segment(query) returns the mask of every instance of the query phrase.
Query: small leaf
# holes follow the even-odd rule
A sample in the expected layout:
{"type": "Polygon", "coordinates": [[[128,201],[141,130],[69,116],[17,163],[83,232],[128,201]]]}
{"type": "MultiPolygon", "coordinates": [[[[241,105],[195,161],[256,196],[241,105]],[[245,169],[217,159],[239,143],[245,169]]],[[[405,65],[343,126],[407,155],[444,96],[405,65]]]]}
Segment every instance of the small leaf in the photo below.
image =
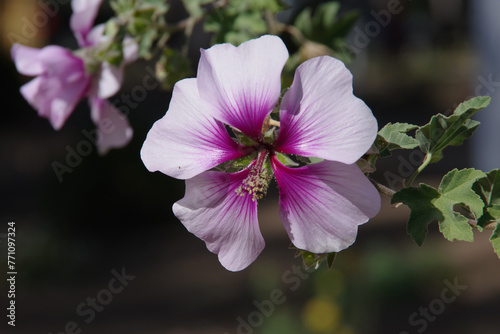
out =
{"type": "Polygon", "coordinates": [[[378,134],[389,144],[382,149],[388,150],[401,149],[411,149],[419,146],[419,141],[405,133],[414,130],[418,128],[418,126],[406,123],[388,123],[380,130],[378,134]]]}
{"type": "Polygon", "coordinates": [[[483,215],[479,218],[477,222],[478,226],[483,227],[492,222],[500,222],[500,170],[496,169],[491,171],[487,173],[485,177],[479,180],[473,185],[473,189],[481,198],[484,204],[483,215]]]}
{"type": "Polygon", "coordinates": [[[490,240],[493,246],[495,252],[500,259],[500,223],[497,223],[496,229],[494,231],[491,237],[490,236],[490,240]]]}
{"type": "Polygon", "coordinates": [[[433,201],[439,197],[439,192],[432,187],[425,184],[420,184],[419,188],[405,188],[394,194],[391,203],[393,204],[401,202],[408,206],[411,210],[407,228],[407,232],[416,243],[420,246],[423,244],[428,232],[428,225],[434,220],[444,220],[443,213],[434,206],[433,201]]]}
{"type": "Polygon", "coordinates": [[[462,103],[457,107],[452,115],[446,116],[439,114],[432,117],[429,123],[419,128],[416,132],[416,138],[419,142],[421,150],[432,157],[431,162],[438,162],[442,157],[442,150],[450,145],[461,145],[466,138],[470,137],[479,125],[479,122],[469,119],[473,114],[489,105],[491,97],[476,97],[462,103]]]}

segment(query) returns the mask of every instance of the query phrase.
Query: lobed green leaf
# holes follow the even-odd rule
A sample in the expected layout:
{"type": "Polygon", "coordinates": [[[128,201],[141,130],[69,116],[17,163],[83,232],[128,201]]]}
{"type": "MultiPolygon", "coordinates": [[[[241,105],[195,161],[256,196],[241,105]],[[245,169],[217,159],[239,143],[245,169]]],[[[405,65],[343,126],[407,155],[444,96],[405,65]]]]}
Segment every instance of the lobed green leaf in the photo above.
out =
{"type": "Polygon", "coordinates": [[[479,125],[479,122],[469,119],[473,114],[489,105],[491,97],[476,97],[462,103],[457,107],[452,115],[446,116],[439,114],[432,117],[430,122],[417,130],[415,138],[418,140],[421,150],[432,157],[431,162],[438,162],[442,157],[442,152],[445,147],[452,145],[454,146],[462,144],[464,140],[470,137],[479,125]]]}
{"type": "Polygon", "coordinates": [[[411,210],[407,228],[407,232],[416,243],[420,246],[423,244],[428,232],[428,226],[432,221],[437,220],[439,221],[445,219],[441,211],[435,207],[433,201],[440,196],[438,191],[429,185],[424,184],[420,184],[418,188],[404,188],[395,194],[393,196],[391,202],[393,204],[401,202],[408,206],[411,210]]]}
{"type": "Polygon", "coordinates": [[[402,202],[408,206],[411,210],[407,230],[411,237],[418,245],[422,245],[428,231],[428,224],[434,220],[438,221],[440,231],[446,239],[452,241],[454,240],[473,241],[473,233],[472,228],[469,223],[469,218],[456,211],[454,206],[458,205],[466,207],[474,215],[476,219],[483,214],[484,203],[481,198],[472,188],[477,180],[482,178],[486,175],[481,171],[473,169],[466,169],[460,170],[454,169],[444,176],[437,190],[432,187],[425,184],[420,184],[419,188],[405,188],[396,193],[392,199],[392,203],[402,202]]]}

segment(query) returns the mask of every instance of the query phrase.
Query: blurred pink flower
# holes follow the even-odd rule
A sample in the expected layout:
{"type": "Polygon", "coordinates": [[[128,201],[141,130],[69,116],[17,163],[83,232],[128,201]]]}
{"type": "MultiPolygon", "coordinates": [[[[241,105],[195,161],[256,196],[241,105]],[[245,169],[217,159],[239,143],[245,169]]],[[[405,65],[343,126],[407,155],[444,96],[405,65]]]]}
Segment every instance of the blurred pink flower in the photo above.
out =
{"type": "Polygon", "coordinates": [[[299,66],[292,85],[283,98],[280,108],[280,132],[274,143],[263,136],[263,125],[279,99],[281,90],[280,78],[282,69],[288,57],[287,48],[277,36],[264,36],[235,47],[229,44],[216,45],[202,52],[197,77],[179,81],[175,86],[169,109],[165,116],[154,124],[145,141],[141,153],[142,160],[150,171],[160,171],[172,177],[186,179],[186,195],[173,206],[174,213],[189,231],[205,241],[208,249],[217,254],[222,265],[229,270],[236,271],[244,269],[255,260],[264,247],[264,241],[259,229],[257,215],[257,201],[265,194],[273,173],[279,188],[279,211],[282,222],[295,247],[315,253],[337,252],[348,247],[355,241],[358,226],[377,214],[380,208],[380,195],[355,163],[372,146],[377,134],[377,122],[369,108],[359,99],[352,94],[352,75],[339,60],[328,56],[313,58],[299,66]],[[255,157],[248,167],[233,173],[209,170],[229,160],[240,158],[251,154],[255,157]],[[296,167],[283,165],[283,154],[322,158],[322,162],[296,167]],[[240,131],[252,141],[243,145],[233,140],[226,129],[226,125],[240,131]]]}
{"type": "Polygon", "coordinates": [[[87,93],[91,84],[92,76],[86,73],[84,61],[65,48],[58,46],[50,45],[41,49],[37,49],[18,44],[14,44],[11,51],[12,58],[14,59],[17,69],[21,74],[29,76],[36,76],[36,78],[21,87],[21,93],[26,100],[38,111],[39,115],[49,119],[54,129],[59,130],[63,125],[78,103],[87,93]]]}
{"type": "Polygon", "coordinates": [[[14,44],[11,50],[11,55],[19,72],[24,75],[37,77],[21,87],[21,93],[34,109],[38,110],[39,115],[48,119],[53,127],[58,130],[62,127],[81,99],[88,96],[93,121],[99,129],[105,122],[109,128],[108,120],[113,120],[113,132],[99,131],[98,151],[104,155],[109,149],[123,147],[131,140],[133,132],[126,117],[119,112],[112,104],[103,100],[116,94],[121,86],[123,77],[123,69],[125,65],[137,59],[138,46],[132,39],[128,38],[124,41],[124,60],[119,68],[106,62],[97,62],[89,56],[93,48],[105,41],[103,24],[92,28],[92,26],[102,0],[85,1],[81,0],[72,0],[73,12],[70,23],[75,36],[81,48],[79,53],[75,53],[62,47],[51,45],[38,49],[18,44],[14,44]],[[94,67],[90,72],[89,67],[94,67]]]}

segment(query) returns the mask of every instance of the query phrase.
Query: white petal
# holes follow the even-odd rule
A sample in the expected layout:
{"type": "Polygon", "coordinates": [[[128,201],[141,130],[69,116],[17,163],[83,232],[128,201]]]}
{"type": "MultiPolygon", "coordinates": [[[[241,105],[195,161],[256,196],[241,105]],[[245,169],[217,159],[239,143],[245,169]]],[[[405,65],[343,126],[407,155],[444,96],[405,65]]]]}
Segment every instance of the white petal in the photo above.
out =
{"type": "Polygon", "coordinates": [[[206,172],[186,181],[186,194],[184,198],[174,204],[173,209],[174,213],[189,231],[205,241],[207,247],[211,252],[218,254],[219,260],[226,269],[233,271],[238,271],[244,269],[256,259],[263,249],[265,244],[259,229],[257,217],[257,202],[252,200],[251,196],[239,196],[235,190],[241,185],[242,181],[248,174],[248,169],[234,174],[218,172],[206,172]]]}
{"type": "Polygon", "coordinates": [[[127,145],[133,137],[133,131],[126,116],[122,114],[119,110],[115,108],[113,104],[108,101],[93,97],[89,99],[92,118],[97,127],[99,136],[96,143],[100,154],[103,155],[113,148],[121,148],[127,145]]]}
{"type": "Polygon", "coordinates": [[[288,52],[282,40],[275,36],[264,36],[244,43],[237,47],[230,44],[222,44],[216,45],[207,50],[202,50],[197,74],[200,96],[215,107],[212,110],[212,115],[219,120],[236,128],[252,138],[257,138],[261,136],[262,125],[265,118],[272,110],[278,101],[281,89],[281,71],[288,57],[288,52]]]}
{"type": "Polygon", "coordinates": [[[149,171],[160,171],[172,177],[183,179],[187,179],[212,168],[226,161],[238,158],[249,154],[244,147],[237,145],[230,137],[223,124],[209,116],[210,105],[208,105],[199,97],[197,88],[196,79],[184,79],[175,84],[169,109],[164,117],[156,122],[148,134],[141,151],[141,157],[149,171]]]}
{"type": "Polygon", "coordinates": [[[106,62],[102,63],[98,78],[97,89],[99,98],[105,99],[111,97],[116,94],[119,90],[122,84],[123,78],[123,70],[106,62]]]}
{"type": "Polygon", "coordinates": [[[352,76],[341,61],[328,56],[312,58],[300,65],[295,74],[293,84],[284,96],[280,109],[280,132],[275,145],[280,152],[320,158],[351,164],[357,161],[372,145],[376,137],[378,129],[377,122],[371,111],[364,102],[353,95],[352,90],[352,76]]]}
{"type": "Polygon", "coordinates": [[[286,230],[292,242],[297,248],[316,253],[338,252],[348,247],[355,241],[358,225],[363,224],[376,215],[380,209],[381,201],[379,193],[356,165],[348,165],[337,162],[326,161],[297,168],[290,168],[282,165],[274,156],[272,162],[275,175],[280,191],[280,216],[286,230]]]}
{"type": "Polygon", "coordinates": [[[99,8],[103,0],[72,0],[71,4],[72,6],[73,13],[70,19],[70,24],[71,28],[77,39],[80,46],[88,46],[89,42],[86,38],[93,25],[98,13],[99,8]]]}

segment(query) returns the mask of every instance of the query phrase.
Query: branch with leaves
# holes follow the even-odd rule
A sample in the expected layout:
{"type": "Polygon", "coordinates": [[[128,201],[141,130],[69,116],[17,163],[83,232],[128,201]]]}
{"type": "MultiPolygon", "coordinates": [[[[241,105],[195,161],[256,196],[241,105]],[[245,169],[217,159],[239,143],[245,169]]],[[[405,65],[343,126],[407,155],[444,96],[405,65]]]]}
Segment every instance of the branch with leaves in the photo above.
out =
{"type": "Polygon", "coordinates": [[[398,123],[394,124],[389,123],[379,131],[379,136],[376,142],[379,153],[370,157],[374,161],[378,158],[390,156],[392,150],[413,149],[418,147],[425,156],[422,163],[411,176],[407,186],[394,193],[386,192],[391,198],[392,204],[403,203],[411,209],[407,230],[411,237],[418,245],[422,245],[427,235],[429,224],[434,221],[438,221],[439,229],[445,238],[451,240],[473,241],[473,228],[495,230],[490,239],[496,253],[500,256],[500,244],[499,240],[500,222],[500,177],[499,170],[494,170],[487,173],[474,169],[452,170],[443,177],[437,189],[425,183],[420,183],[418,187],[411,187],[417,176],[429,165],[440,161],[443,157],[443,152],[446,147],[460,145],[473,134],[480,122],[470,119],[476,112],[487,107],[490,102],[490,97],[475,97],[459,105],[450,117],[440,114],[433,116],[428,124],[419,127],[415,125],[398,123]],[[415,130],[415,136],[410,136],[408,132],[415,130]],[[457,206],[461,208],[462,212],[456,211],[457,206]]]}

